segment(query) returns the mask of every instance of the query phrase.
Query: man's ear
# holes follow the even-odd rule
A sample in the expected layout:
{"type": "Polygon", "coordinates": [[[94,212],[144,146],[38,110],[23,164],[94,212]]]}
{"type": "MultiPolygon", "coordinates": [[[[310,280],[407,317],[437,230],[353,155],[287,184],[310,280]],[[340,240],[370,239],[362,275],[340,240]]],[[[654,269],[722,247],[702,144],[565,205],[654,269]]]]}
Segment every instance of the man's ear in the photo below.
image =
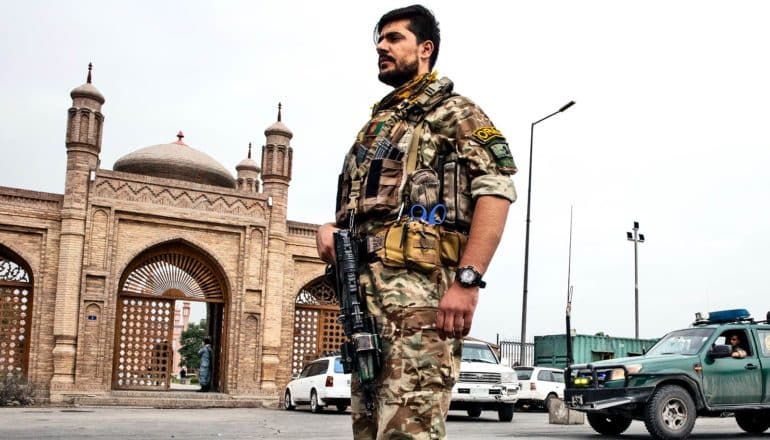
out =
{"type": "Polygon", "coordinates": [[[434,45],[431,40],[427,40],[420,44],[419,57],[425,60],[429,60],[434,50],[434,45]]]}

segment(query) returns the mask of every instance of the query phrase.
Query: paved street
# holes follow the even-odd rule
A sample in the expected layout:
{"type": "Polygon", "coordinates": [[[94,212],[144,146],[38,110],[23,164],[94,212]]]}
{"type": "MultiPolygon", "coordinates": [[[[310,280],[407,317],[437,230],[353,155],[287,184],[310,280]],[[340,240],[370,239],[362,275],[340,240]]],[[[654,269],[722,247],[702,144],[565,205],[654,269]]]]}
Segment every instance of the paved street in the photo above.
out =
{"type": "MultiPolygon", "coordinates": [[[[35,408],[0,408],[0,439],[238,439],[286,439],[325,440],[350,438],[349,413],[340,414],[329,411],[317,415],[304,408],[294,412],[271,409],[219,409],[167,410],[148,408],[72,408],[39,407],[35,408]]],[[[494,438],[523,439],[570,439],[599,438],[588,425],[549,425],[547,413],[531,412],[516,413],[512,423],[498,423],[495,412],[483,412],[481,419],[470,419],[462,412],[451,412],[448,426],[450,439],[475,440],[494,438]]],[[[770,438],[770,434],[755,437],[745,436],[732,418],[714,419],[701,418],[696,423],[692,439],[757,438],[770,438]]],[[[623,438],[632,439],[649,438],[642,422],[634,422],[623,438]]]]}

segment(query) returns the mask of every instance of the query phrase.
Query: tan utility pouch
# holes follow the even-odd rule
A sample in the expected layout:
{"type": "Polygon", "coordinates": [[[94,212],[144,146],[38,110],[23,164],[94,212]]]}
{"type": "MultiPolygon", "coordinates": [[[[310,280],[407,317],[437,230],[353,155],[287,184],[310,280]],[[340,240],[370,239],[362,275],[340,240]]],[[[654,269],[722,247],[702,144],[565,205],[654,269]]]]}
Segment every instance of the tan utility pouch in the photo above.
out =
{"type": "Polygon", "coordinates": [[[448,266],[452,267],[457,265],[464,249],[467,239],[463,234],[445,229],[439,225],[432,225],[412,219],[403,219],[375,235],[374,241],[381,245],[374,247],[373,253],[385,266],[401,268],[411,268],[426,273],[430,273],[437,267],[448,266]]]}

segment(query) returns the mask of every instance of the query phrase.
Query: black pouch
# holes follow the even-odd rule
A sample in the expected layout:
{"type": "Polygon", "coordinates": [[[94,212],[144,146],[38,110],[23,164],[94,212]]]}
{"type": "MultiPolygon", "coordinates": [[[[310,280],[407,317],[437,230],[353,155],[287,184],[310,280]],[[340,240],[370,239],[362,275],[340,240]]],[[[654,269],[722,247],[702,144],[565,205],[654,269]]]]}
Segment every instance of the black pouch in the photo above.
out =
{"type": "Polygon", "coordinates": [[[335,219],[338,224],[342,224],[346,221],[347,215],[347,205],[349,201],[348,199],[351,187],[349,175],[343,172],[338,177],[338,185],[335,212],[335,219]]]}
{"type": "Polygon", "coordinates": [[[358,208],[358,212],[364,215],[389,214],[400,205],[399,190],[402,181],[403,173],[403,161],[388,159],[376,159],[371,161],[369,171],[365,179],[363,195],[360,199],[358,208]]]}

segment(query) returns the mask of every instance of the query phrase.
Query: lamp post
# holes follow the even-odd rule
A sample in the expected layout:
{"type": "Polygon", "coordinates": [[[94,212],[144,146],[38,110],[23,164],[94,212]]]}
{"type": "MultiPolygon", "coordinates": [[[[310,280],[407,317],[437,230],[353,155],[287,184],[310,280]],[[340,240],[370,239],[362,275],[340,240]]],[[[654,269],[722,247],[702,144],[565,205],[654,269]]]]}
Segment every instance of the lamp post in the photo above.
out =
{"type": "Polygon", "coordinates": [[[635,291],[635,339],[639,339],[639,307],[638,300],[639,296],[638,285],[638,243],[643,243],[645,239],[643,234],[638,234],[639,227],[639,223],[635,221],[633,224],[633,232],[627,232],[627,240],[634,242],[634,257],[635,279],[634,283],[635,291]]]}
{"type": "Polygon", "coordinates": [[[524,365],[525,352],[527,308],[528,278],[529,245],[530,225],[531,198],[532,180],[532,164],[534,127],[539,123],[559,113],[563,112],[575,104],[575,101],[571,101],[566,104],[556,111],[536,121],[531,124],[529,162],[528,190],[527,193],[527,206],[525,234],[525,259],[524,264],[523,287],[522,314],[521,337],[520,357],[519,361],[521,365],[524,365]]]}

